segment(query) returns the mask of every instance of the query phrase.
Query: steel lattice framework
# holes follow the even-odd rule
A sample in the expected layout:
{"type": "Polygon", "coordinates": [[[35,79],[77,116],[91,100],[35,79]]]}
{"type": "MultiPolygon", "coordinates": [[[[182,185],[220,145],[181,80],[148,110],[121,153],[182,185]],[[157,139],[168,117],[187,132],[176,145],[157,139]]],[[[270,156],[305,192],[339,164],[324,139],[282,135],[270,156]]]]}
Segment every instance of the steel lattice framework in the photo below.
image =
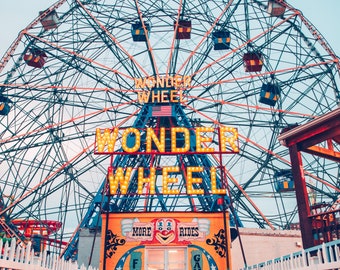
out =
{"type": "MultiPolygon", "coordinates": [[[[193,199],[184,194],[163,196],[161,192],[152,197],[134,196],[102,196],[105,189],[107,169],[110,165],[121,164],[125,166],[180,164],[208,167],[216,163],[213,157],[205,155],[160,157],[152,160],[147,156],[116,156],[112,162],[108,156],[94,156],[94,141],[96,128],[181,126],[190,127],[202,126],[209,127],[231,126],[238,128],[240,154],[224,156],[225,178],[218,175],[219,184],[225,179],[230,191],[224,202],[235,209],[234,223],[239,225],[287,229],[297,221],[296,199],[293,192],[277,188],[276,176],[290,168],[289,151],[276,140],[283,128],[305,123],[336,108],[339,102],[339,60],[321,34],[299,11],[282,1],[253,0],[171,1],[60,0],[41,14],[21,32],[3,57],[0,65],[1,75],[0,100],[1,104],[0,143],[1,223],[3,229],[10,235],[24,238],[11,221],[19,219],[56,220],[63,224],[62,228],[51,236],[68,259],[76,248],[79,228],[96,227],[99,215],[104,205],[114,211],[209,211],[220,208],[216,203],[217,196],[197,196],[193,199]],[[170,117],[152,117],[153,104],[138,102],[138,95],[142,90],[135,87],[135,78],[143,78],[175,75],[192,77],[191,85],[183,88],[184,101],[171,105],[175,113],[170,117]],[[55,25],[44,26],[41,22],[55,15],[55,25]],[[71,244],[65,249],[62,242],[71,239],[71,244]]],[[[336,201],[339,193],[339,165],[323,159],[306,155],[303,162],[312,201],[336,201]]],[[[203,173],[202,187],[209,193],[209,178],[203,173]]],[[[135,176],[130,182],[129,190],[134,193],[137,184],[135,176]]],[[[146,87],[145,91],[156,91],[151,87],[146,87]]]]}

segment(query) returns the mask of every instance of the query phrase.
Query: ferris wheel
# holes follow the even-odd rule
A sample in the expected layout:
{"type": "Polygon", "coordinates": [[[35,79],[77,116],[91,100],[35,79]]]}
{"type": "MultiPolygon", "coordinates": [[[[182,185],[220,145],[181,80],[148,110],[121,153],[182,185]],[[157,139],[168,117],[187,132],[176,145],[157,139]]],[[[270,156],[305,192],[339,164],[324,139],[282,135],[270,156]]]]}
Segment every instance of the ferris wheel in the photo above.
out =
{"type": "MultiPolygon", "coordinates": [[[[0,169],[1,215],[7,223],[1,222],[3,229],[15,233],[18,226],[24,231],[24,225],[35,224],[35,228],[43,228],[59,245],[71,237],[79,227],[95,226],[98,207],[107,201],[101,194],[106,181],[107,168],[113,164],[122,164],[133,167],[143,163],[145,167],[151,162],[168,165],[179,162],[210,165],[215,163],[214,157],[170,156],[152,162],[148,157],[119,156],[112,159],[105,155],[94,155],[96,128],[145,128],[160,125],[190,127],[218,127],[227,126],[237,128],[239,153],[223,157],[225,176],[229,191],[226,202],[235,210],[235,222],[242,226],[288,229],[298,218],[288,150],[280,144],[277,138],[284,128],[305,123],[336,108],[339,103],[339,61],[321,34],[301,13],[285,2],[264,0],[164,1],[60,0],[43,12],[21,32],[1,60],[0,119],[0,169]],[[152,103],[147,99],[141,100],[141,95],[161,88],[171,92],[175,86],[176,77],[181,81],[181,99],[172,99],[171,113],[155,106],[158,101],[156,94],[152,103]],[[168,90],[163,84],[171,80],[168,90]]],[[[113,199],[111,207],[118,211],[174,211],[213,210],[215,201],[210,196],[193,198],[182,193],[165,196],[157,192],[152,196],[119,196],[113,199]]],[[[304,156],[304,169],[309,185],[311,201],[335,201],[339,190],[339,166],[316,157],[304,156]]],[[[131,180],[129,190],[137,190],[137,184],[131,180]]]]}

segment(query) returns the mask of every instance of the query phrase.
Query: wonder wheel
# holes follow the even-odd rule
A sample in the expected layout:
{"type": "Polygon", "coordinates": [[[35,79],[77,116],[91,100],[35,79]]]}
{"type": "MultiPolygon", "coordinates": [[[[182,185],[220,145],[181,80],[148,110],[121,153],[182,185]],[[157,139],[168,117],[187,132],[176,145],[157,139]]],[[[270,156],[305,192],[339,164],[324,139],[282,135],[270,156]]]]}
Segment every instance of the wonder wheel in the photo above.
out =
{"type": "MultiPolygon", "coordinates": [[[[60,0],[43,12],[21,32],[1,60],[0,118],[0,139],[1,226],[9,235],[24,239],[19,229],[26,224],[35,224],[35,229],[48,228],[51,221],[54,229],[48,233],[50,239],[54,238],[59,247],[73,235],[72,241],[76,241],[78,229],[84,227],[97,227],[98,214],[103,209],[114,211],[214,211],[223,205],[235,210],[232,224],[265,228],[287,228],[298,220],[295,196],[292,185],[288,150],[279,143],[277,137],[284,128],[305,123],[336,108],[339,102],[339,62],[333,51],[315,27],[297,10],[285,2],[257,0],[170,1],[60,0]],[[150,158],[146,155],[94,155],[96,129],[113,127],[137,129],[183,127],[191,131],[198,127],[214,128],[229,127],[238,129],[238,153],[222,157],[223,171],[217,171],[216,181],[219,186],[228,186],[228,192],[221,204],[211,187],[211,179],[205,170],[217,164],[215,155],[181,154],[150,158]],[[166,195],[161,180],[157,180],[154,194],[149,194],[150,186],[143,185],[143,194],[138,193],[136,167],[189,166],[205,168],[195,174],[202,181],[192,186],[204,194],[188,195],[184,170],[176,173],[177,180],[169,188],[179,192],[166,195]],[[114,170],[117,166],[134,168],[125,195],[102,196],[109,167],[114,170]],[[36,221],[42,221],[39,227],[36,221]]],[[[305,156],[304,164],[312,201],[334,201],[338,193],[339,166],[315,157],[305,156]]],[[[208,144],[216,148],[216,139],[214,134],[208,144]]],[[[156,179],[162,178],[162,173],[156,171],[156,179]]]]}

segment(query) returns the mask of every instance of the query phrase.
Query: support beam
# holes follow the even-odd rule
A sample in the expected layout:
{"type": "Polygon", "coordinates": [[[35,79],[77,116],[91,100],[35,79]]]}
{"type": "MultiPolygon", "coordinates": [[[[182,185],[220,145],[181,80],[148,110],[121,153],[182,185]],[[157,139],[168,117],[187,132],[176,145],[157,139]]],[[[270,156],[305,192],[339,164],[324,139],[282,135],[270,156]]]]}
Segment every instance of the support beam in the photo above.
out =
{"type": "Polygon", "coordinates": [[[303,244],[303,248],[306,249],[314,246],[312,231],[312,224],[309,218],[310,214],[310,210],[307,190],[302,161],[301,154],[297,149],[297,145],[293,145],[289,147],[290,156],[292,167],[292,172],[295,185],[295,189],[298,209],[299,215],[300,225],[303,244]]]}
{"type": "MultiPolygon", "coordinates": [[[[335,110],[321,116],[305,124],[288,130],[281,134],[278,138],[281,144],[289,148],[293,177],[295,185],[295,189],[298,209],[303,246],[306,249],[315,245],[312,220],[316,218],[311,215],[311,207],[309,202],[304,172],[301,155],[301,151],[307,153],[340,163],[340,152],[336,149],[340,149],[335,145],[340,143],[340,108],[335,110]]],[[[318,213],[319,217],[328,216],[329,210],[325,209],[324,212],[318,213]]],[[[334,230],[334,235],[339,235],[338,223],[334,230]]],[[[325,238],[317,239],[325,242],[330,241],[324,237],[325,238]]],[[[320,228],[325,230],[325,227],[320,228]]]]}

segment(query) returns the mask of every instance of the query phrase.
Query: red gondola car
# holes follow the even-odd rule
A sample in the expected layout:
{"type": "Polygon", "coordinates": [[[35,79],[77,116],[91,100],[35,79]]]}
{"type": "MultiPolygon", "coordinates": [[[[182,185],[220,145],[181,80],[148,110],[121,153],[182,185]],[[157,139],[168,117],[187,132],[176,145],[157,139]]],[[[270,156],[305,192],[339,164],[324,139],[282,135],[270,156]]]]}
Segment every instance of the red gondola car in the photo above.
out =
{"type": "Polygon", "coordinates": [[[24,60],[27,64],[27,65],[38,68],[42,68],[46,62],[47,60],[47,56],[43,51],[39,50],[32,50],[30,51],[24,55],[24,60]]]}
{"type": "Polygon", "coordinates": [[[191,21],[187,20],[179,20],[178,23],[178,27],[176,20],[174,23],[174,29],[176,32],[176,39],[190,39],[191,37],[191,21]],[[177,27],[177,32],[176,29],[176,25],[177,27]]]}
{"type": "Polygon", "coordinates": [[[249,52],[244,54],[243,59],[245,70],[247,72],[259,72],[262,70],[263,62],[263,57],[261,53],[259,52],[249,52]]]}
{"type": "Polygon", "coordinates": [[[278,17],[284,14],[286,7],[279,3],[273,0],[269,0],[268,3],[267,11],[271,16],[275,16],[278,17]]]}
{"type": "MultiPolygon", "coordinates": [[[[53,10],[45,17],[40,20],[42,21],[40,21],[43,26],[44,29],[47,30],[53,29],[57,28],[59,22],[59,18],[57,12],[54,10],[53,10]]],[[[38,14],[40,15],[46,11],[42,11],[38,14]]]]}

